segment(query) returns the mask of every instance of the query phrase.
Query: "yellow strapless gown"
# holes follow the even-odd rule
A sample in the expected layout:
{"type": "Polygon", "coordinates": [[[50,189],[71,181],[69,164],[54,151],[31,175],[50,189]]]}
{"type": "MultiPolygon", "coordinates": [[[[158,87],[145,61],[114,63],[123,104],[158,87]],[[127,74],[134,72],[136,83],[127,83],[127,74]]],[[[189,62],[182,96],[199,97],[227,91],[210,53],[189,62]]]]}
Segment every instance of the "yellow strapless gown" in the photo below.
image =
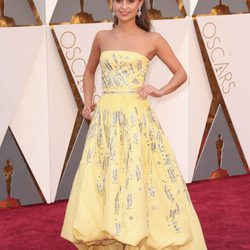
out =
{"type": "Polygon", "coordinates": [[[100,60],[102,75],[103,93],[96,106],[89,128],[85,143],[82,157],[76,173],[68,203],[61,233],[62,237],[74,243],[78,249],[103,250],[113,249],[140,250],[203,250],[207,249],[200,224],[196,213],[193,207],[186,185],[180,172],[172,151],[155,113],[151,108],[147,99],[142,101],[136,91],[144,82],[149,64],[149,59],[143,55],[133,51],[103,51],[100,60]]]}

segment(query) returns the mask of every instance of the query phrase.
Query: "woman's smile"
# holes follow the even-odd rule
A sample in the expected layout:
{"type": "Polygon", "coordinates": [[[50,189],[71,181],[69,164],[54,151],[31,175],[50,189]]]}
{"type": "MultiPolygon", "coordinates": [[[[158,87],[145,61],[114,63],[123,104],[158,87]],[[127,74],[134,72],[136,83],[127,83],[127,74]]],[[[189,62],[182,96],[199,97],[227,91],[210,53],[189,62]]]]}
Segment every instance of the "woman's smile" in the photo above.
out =
{"type": "Polygon", "coordinates": [[[124,16],[131,14],[127,11],[120,11],[119,13],[123,16],[124,16]]]}

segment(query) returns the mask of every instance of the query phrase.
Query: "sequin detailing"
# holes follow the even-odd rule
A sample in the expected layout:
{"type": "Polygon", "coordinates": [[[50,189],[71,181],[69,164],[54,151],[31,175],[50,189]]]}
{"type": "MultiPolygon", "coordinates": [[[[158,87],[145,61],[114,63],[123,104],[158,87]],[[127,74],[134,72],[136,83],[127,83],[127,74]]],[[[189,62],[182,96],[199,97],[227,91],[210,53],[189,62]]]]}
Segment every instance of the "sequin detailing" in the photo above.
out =
{"type": "Polygon", "coordinates": [[[101,92],[105,94],[106,93],[114,93],[112,94],[119,93],[126,93],[124,94],[131,93],[137,93],[137,90],[104,90],[101,92]]]}
{"type": "MultiPolygon", "coordinates": [[[[177,249],[178,245],[185,246],[194,238],[202,239],[200,228],[183,178],[178,167],[172,151],[155,113],[147,100],[141,100],[136,92],[145,81],[149,61],[146,57],[137,53],[124,51],[107,51],[102,53],[100,60],[102,75],[103,92],[94,111],[87,135],[82,158],[73,185],[68,207],[70,216],[66,215],[64,231],[65,238],[69,236],[77,242],[81,242],[85,240],[89,242],[98,243],[113,238],[121,242],[126,242],[132,249],[139,250],[133,247],[144,239],[140,249],[177,249]],[[192,235],[191,223],[196,232],[192,235]]],[[[206,249],[201,240],[201,244],[190,245],[184,250],[206,249]]]]}
{"type": "MultiPolygon", "coordinates": [[[[114,223],[115,234],[119,235],[125,222],[121,220],[124,209],[129,210],[133,209],[137,202],[138,197],[133,195],[135,186],[139,185],[137,190],[142,190],[143,183],[147,181],[147,188],[145,191],[156,213],[160,195],[167,205],[165,210],[169,209],[169,215],[166,223],[170,223],[173,231],[181,231],[181,218],[184,212],[183,204],[179,204],[178,201],[187,197],[184,184],[182,180],[173,155],[163,131],[154,112],[151,108],[147,100],[139,100],[138,96],[129,94],[137,92],[138,87],[142,85],[145,80],[145,74],[149,62],[137,56],[132,58],[127,55],[125,57],[115,52],[102,54],[101,61],[103,85],[103,95],[100,100],[98,107],[91,122],[91,128],[97,129],[97,145],[107,142],[103,148],[103,152],[106,148],[107,154],[101,162],[103,162],[103,172],[104,178],[108,178],[108,173],[110,172],[109,184],[113,188],[117,190],[113,200],[113,211],[116,216],[114,223]],[[166,179],[162,184],[162,191],[158,186],[162,177],[166,179]],[[178,185],[183,185],[183,192],[177,192],[178,185]],[[101,133],[100,128],[103,124],[107,125],[103,128],[106,133],[101,133]],[[114,95],[104,95],[109,93],[114,95]],[[180,219],[180,223],[176,222],[180,219]],[[122,191],[124,187],[124,194],[122,191]]],[[[98,184],[98,194],[103,197],[103,184],[98,184]]],[[[90,149],[87,158],[89,161],[92,154],[90,149]]]]}
{"type": "Polygon", "coordinates": [[[105,93],[114,91],[121,92],[125,90],[130,92],[137,89],[144,83],[149,63],[148,59],[145,56],[134,53],[127,52],[128,55],[126,56],[122,53],[117,53],[117,51],[103,51],[101,55],[100,63],[102,70],[101,74],[103,83],[103,92],[105,93]]]}

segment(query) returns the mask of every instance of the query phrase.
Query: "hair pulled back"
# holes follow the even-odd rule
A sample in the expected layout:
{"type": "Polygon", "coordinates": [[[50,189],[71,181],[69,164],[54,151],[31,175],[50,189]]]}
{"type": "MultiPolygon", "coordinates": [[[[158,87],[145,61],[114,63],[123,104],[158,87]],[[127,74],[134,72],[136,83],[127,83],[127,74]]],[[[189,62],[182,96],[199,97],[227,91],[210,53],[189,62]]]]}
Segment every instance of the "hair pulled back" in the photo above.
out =
{"type": "MultiPolygon", "coordinates": [[[[136,14],[136,19],[135,19],[137,26],[147,32],[149,32],[151,27],[150,19],[148,14],[147,7],[145,1],[144,1],[141,8],[142,15],[139,18],[136,14]]],[[[113,28],[118,25],[118,19],[115,15],[114,17],[113,22],[113,28]]],[[[115,0],[111,0],[113,1],[115,0]]]]}

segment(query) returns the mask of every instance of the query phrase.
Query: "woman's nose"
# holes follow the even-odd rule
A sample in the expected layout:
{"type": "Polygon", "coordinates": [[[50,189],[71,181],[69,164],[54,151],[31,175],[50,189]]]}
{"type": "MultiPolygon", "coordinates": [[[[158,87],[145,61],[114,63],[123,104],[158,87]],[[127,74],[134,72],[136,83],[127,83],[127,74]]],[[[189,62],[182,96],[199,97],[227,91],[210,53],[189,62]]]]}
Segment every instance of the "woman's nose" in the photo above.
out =
{"type": "Polygon", "coordinates": [[[122,8],[125,9],[127,8],[127,0],[124,0],[122,4],[122,8]]]}

